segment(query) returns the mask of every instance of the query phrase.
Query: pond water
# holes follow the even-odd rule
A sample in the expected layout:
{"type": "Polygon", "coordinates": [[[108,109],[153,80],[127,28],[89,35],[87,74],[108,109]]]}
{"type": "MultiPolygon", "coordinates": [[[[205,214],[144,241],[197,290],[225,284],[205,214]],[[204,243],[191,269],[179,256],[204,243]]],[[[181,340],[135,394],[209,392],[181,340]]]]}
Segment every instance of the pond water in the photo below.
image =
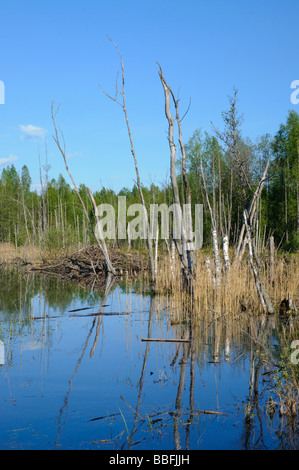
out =
{"type": "MultiPolygon", "coordinates": [[[[162,301],[141,292],[140,286],[123,283],[113,286],[104,293],[95,292],[52,278],[1,269],[0,274],[0,402],[1,409],[0,449],[110,449],[153,450],[196,449],[265,449],[286,448],[290,445],[288,436],[283,435],[277,412],[272,420],[265,411],[266,396],[262,393],[268,385],[268,374],[263,375],[264,363],[247,325],[238,322],[237,329],[228,323],[204,321],[191,331],[190,324],[175,322],[173,314],[162,301]],[[189,339],[192,334],[192,342],[145,341],[144,339],[189,339]],[[249,407],[251,411],[249,420],[244,418],[249,407]],[[252,381],[252,371],[257,373],[252,381]],[[254,392],[250,387],[254,383],[254,392]]],[[[271,322],[268,327],[267,347],[276,350],[275,326],[271,322]]]]}

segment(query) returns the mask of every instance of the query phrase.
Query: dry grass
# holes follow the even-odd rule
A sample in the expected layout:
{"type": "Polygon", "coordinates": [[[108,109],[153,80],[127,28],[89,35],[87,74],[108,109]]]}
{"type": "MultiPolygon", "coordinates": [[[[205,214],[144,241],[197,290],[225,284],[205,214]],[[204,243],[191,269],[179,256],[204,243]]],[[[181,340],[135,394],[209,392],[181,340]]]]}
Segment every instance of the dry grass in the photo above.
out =
{"type": "Polygon", "coordinates": [[[18,258],[27,262],[36,263],[40,261],[42,256],[40,248],[35,246],[29,245],[16,248],[14,244],[8,243],[0,243],[0,263],[9,263],[13,262],[18,258]]]}
{"type": "Polygon", "coordinates": [[[38,266],[42,263],[46,262],[50,262],[60,257],[62,257],[72,253],[77,249],[69,245],[66,249],[46,249],[42,247],[34,245],[25,244],[24,246],[16,247],[13,243],[4,242],[0,244],[0,264],[18,264],[19,262],[24,264],[29,263],[35,266],[38,266]]]}
{"type": "Polygon", "coordinates": [[[291,417],[294,425],[294,416],[298,418],[299,402],[299,386],[298,367],[291,364],[289,346],[294,339],[298,339],[298,325],[293,315],[280,316],[279,311],[280,302],[285,298],[292,297],[299,313],[299,286],[298,269],[299,259],[298,255],[286,256],[278,256],[275,261],[274,277],[270,281],[270,272],[267,258],[261,261],[261,266],[263,281],[269,295],[276,308],[276,315],[263,315],[253,275],[248,259],[244,258],[240,264],[233,264],[228,274],[223,273],[220,286],[217,290],[213,282],[212,257],[211,258],[211,273],[206,269],[206,256],[199,252],[198,257],[196,278],[193,299],[182,290],[179,260],[177,258],[174,272],[172,272],[170,260],[167,256],[160,260],[157,283],[159,290],[155,297],[161,311],[166,307],[170,315],[169,325],[175,337],[183,337],[188,329],[184,326],[191,321],[192,339],[192,347],[204,365],[205,360],[219,362],[222,355],[229,361],[234,344],[240,349],[240,356],[245,347],[250,351],[253,368],[256,355],[262,359],[264,364],[272,373],[274,394],[278,399],[272,404],[280,413],[291,417]],[[276,349],[271,347],[274,329],[282,358],[277,357],[276,349]]]}
{"type": "MultiPolygon", "coordinates": [[[[197,256],[197,268],[196,279],[192,298],[183,292],[180,271],[180,264],[177,258],[173,273],[170,260],[167,256],[160,260],[157,278],[157,285],[161,294],[170,293],[169,300],[174,310],[182,312],[192,309],[196,316],[200,316],[205,312],[212,310],[220,315],[229,314],[231,318],[239,315],[240,311],[252,313],[261,313],[261,308],[253,275],[248,261],[245,257],[241,263],[233,263],[228,273],[223,270],[220,286],[216,289],[214,283],[213,258],[210,264],[211,268],[209,273],[206,264],[207,256],[199,252],[197,256]]],[[[277,308],[281,301],[289,295],[298,306],[299,289],[298,284],[298,271],[299,257],[295,255],[287,257],[278,257],[275,261],[275,266],[273,282],[270,281],[270,272],[267,258],[261,264],[262,276],[267,292],[277,308]]]]}

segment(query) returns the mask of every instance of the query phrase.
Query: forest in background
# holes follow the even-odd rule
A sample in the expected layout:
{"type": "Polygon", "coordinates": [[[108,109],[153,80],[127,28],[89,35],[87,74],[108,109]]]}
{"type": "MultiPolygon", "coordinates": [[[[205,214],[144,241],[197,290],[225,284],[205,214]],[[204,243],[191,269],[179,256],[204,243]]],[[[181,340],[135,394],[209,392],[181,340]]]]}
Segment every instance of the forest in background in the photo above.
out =
{"type": "MultiPolygon", "coordinates": [[[[187,173],[193,204],[203,204],[203,247],[211,247],[211,220],[204,187],[206,186],[214,219],[216,222],[219,238],[228,233],[230,247],[235,247],[243,221],[244,198],[250,200],[261,177],[268,160],[270,160],[269,170],[259,202],[255,223],[256,243],[260,251],[266,248],[270,236],[274,236],[276,248],[292,252],[299,250],[299,115],[294,111],[289,111],[286,121],[282,123],[273,138],[268,134],[258,137],[255,142],[241,136],[242,115],[238,117],[235,127],[237,131],[242,164],[242,178],[247,180],[245,186],[240,185],[240,170],[224,144],[223,134],[216,130],[210,134],[198,128],[185,145],[187,173]],[[205,181],[201,170],[202,165],[205,181]]],[[[31,191],[31,177],[27,165],[23,166],[20,175],[12,165],[2,170],[0,181],[0,242],[9,242],[17,246],[32,244],[51,250],[60,249],[64,250],[80,248],[95,242],[77,193],[61,174],[56,178],[49,179],[49,166],[46,160],[45,164],[40,163],[40,175],[41,191],[31,191]]],[[[108,188],[101,188],[93,193],[96,204],[107,203],[114,207],[116,216],[118,208],[118,196],[126,196],[127,206],[140,202],[139,188],[135,185],[131,188],[124,188],[117,193],[108,188]]],[[[171,183],[165,174],[165,182],[158,185],[151,184],[150,187],[142,187],[144,199],[148,210],[150,204],[164,204],[170,205],[174,202],[171,183]]],[[[94,210],[87,186],[82,182],[78,188],[91,219],[94,223],[94,210]]],[[[129,243],[132,248],[140,249],[146,244],[144,240],[116,240],[107,242],[115,247],[125,246],[129,243]]],[[[177,177],[182,203],[186,202],[185,197],[180,157],[177,161],[177,177]]],[[[232,107],[223,114],[224,125],[228,130],[232,107]]]]}

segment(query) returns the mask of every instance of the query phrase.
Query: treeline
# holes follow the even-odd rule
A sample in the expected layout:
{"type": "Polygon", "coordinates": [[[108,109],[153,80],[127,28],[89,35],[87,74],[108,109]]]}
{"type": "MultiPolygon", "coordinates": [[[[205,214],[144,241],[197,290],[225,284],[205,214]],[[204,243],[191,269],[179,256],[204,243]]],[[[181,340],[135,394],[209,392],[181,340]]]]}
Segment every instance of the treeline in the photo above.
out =
{"type": "MultiPolygon", "coordinates": [[[[299,115],[294,111],[290,111],[285,123],[281,125],[274,137],[267,134],[258,138],[255,142],[242,138],[240,133],[238,145],[242,167],[241,181],[247,181],[244,185],[240,184],[240,167],[235,166],[235,160],[229,153],[225,144],[230,137],[231,122],[223,133],[216,131],[210,134],[197,129],[185,146],[187,170],[193,204],[203,204],[203,238],[204,246],[209,246],[211,242],[211,219],[204,184],[208,193],[208,198],[219,233],[219,237],[229,234],[230,247],[237,243],[239,232],[243,222],[243,209],[245,200],[250,200],[260,179],[268,159],[270,163],[267,179],[265,183],[255,220],[256,243],[259,249],[266,248],[269,236],[273,235],[277,247],[290,251],[299,250],[299,115]]],[[[19,175],[13,165],[2,170],[0,181],[0,242],[10,242],[18,246],[28,243],[41,246],[47,249],[65,249],[69,247],[82,247],[95,242],[76,192],[60,173],[57,179],[48,180],[47,172],[42,178],[40,192],[31,190],[31,178],[28,168],[24,165],[19,175]]],[[[117,218],[118,204],[118,196],[126,196],[127,206],[141,201],[138,189],[135,184],[132,189],[124,188],[116,194],[112,189],[103,188],[93,193],[96,204],[107,203],[113,205],[117,218]]],[[[144,200],[148,209],[150,204],[173,204],[173,196],[170,181],[158,186],[153,184],[149,187],[143,187],[144,200]]],[[[95,222],[94,213],[87,186],[82,183],[79,187],[80,195],[86,206],[91,220],[95,222]]],[[[120,246],[129,243],[132,247],[141,248],[145,242],[141,240],[116,240],[110,243],[120,246]]],[[[181,165],[178,159],[177,164],[177,178],[182,200],[184,204],[184,188],[182,182],[181,165]]],[[[224,124],[228,124],[231,118],[230,111],[223,113],[224,124]]],[[[241,119],[236,124],[236,131],[240,131],[241,119]]]]}

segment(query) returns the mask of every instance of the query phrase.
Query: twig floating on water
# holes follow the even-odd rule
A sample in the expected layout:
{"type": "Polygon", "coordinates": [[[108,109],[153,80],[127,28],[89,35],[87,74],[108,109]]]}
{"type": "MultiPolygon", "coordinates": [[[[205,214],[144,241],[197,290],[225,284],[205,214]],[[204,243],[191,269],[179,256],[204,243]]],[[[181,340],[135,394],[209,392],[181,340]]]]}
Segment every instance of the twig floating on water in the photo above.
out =
{"type": "Polygon", "coordinates": [[[179,338],[177,339],[173,339],[155,338],[141,338],[141,341],[158,342],[185,342],[189,343],[191,341],[188,339],[183,339],[179,338]]]}
{"type": "Polygon", "coordinates": [[[129,315],[129,312],[95,312],[97,313],[80,314],[69,315],[72,317],[81,317],[98,316],[108,316],[125,315],[129,315]]]}
{"type": "Polygon", "coordinates": [[[91,309],[94,307],[86,307],[84,308],[80,308],[68,311],[70,313],[71,313],[84,310],[91,309]]]}
{"type": "Polygon", "coordinates": [[[88,420],[88,422],[99,420],[108,418],[116,416],[122,414],[120,413],[114,413],[109,415],[93,418],[88,420]]]}

